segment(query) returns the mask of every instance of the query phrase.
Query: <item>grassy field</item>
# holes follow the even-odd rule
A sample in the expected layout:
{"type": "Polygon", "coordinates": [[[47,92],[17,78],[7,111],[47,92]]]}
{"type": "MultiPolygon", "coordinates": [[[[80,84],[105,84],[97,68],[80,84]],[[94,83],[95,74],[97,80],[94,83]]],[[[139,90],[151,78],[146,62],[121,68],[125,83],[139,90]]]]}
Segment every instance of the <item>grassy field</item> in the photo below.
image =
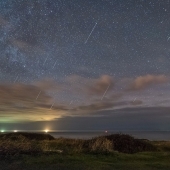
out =
{"type": "Polygon", "coordinates": [[[29,134],[24,135],[25,134],[11,134],[7,136],[0,134],[0,170],[54,170],[52,169],[61,170],[101,170],[134,170],[170,170],[170,142],[162,141],[153,142],[140,140],[137,140],[127,135],[121,135],[119,134],[110,136],[94,138],[95,139],[87,140],[65,139],[64,138],[54,139],[43,135],[37,139],[35,135],[29,134]],[[132,150],[134,147],[134,151],[132,150]]]}
{"type": "Polygon", "coordinates": [[[17,155],[1,159],[0,164],[1,170],[17,170],[21,169],[26,170],[44,170],[46,169],[51,170],[55,169],[68,170],[74,170],[78,169],[85,170],[121,170],[161,170],[159,169],[165,170],[169,170],[170,168],[170,152],[162,152],[158,151],[160,152],[147,152],[131,154],[117,153],[107,154],[109,155],[103,154],[81,154],[83,153],[75,154],[71,154],[47,153],[36,155],[17,155]]]}

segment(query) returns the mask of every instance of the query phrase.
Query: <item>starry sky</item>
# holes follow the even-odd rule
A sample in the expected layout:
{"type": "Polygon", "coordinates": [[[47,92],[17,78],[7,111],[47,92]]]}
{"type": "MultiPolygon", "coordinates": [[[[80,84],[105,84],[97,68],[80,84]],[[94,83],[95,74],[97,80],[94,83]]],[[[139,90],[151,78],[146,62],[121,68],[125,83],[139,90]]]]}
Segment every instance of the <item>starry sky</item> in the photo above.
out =
{"type": "Polygon", "coordinates": [[[7,129],[41,129],[45,127],[50,129],[61,130],[101,130],[105,129],[118,130],[170,130],[169,120],[170,116],[170,8],[170,0],[105,0],[0,0],[0,128],[7,129]]]}

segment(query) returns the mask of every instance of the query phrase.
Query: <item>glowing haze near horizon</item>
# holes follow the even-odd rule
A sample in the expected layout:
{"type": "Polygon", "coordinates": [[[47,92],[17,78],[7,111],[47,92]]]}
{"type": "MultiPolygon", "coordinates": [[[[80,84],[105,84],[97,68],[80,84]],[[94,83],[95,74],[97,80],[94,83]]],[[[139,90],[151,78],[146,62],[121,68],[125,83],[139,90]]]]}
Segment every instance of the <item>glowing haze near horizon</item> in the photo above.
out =
{"type": "Polygon", "coordinates": [[[170,118],[170,17],[170,4],[169,0],[102,0],[98,1],[94,0],[0,0],[0,129],[35,129],[99,130],[105,129],[132,130],[170,130],[169,122],[170,118]]]}

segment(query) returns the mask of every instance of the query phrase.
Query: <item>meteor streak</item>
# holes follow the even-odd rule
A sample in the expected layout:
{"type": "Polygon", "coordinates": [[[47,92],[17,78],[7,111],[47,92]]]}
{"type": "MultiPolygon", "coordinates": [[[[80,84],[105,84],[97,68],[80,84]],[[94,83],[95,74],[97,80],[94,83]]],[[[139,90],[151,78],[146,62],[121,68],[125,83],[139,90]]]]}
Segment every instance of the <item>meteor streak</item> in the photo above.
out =
{"type": "Polygon", "coordinates": [[[40,91],[36,98],[37,101],[38,98],[41,93],[41,91],[40,91]]]}
{"type": "Polygon", "coordinates": [[[14,82],[15,83],[17,81],[18,77],[18,74],[14,82]]]}
{"type": "Polygon", "coordinates": [[[96,23],[89,35],[84,44],[86,44],[91,35],[95,28],[97,24],[97,21],[96,23]]]}
{"type": "Polygon", "coordinates": [[[43,64],[43,66],[46,62],[48,58],[48,56],[47,56],[43,64]]]}
{"type": "Polygon", "coordinates": [[[103,100],[103,98],[107,92],[110,86],[110,83],[107,88],[102,97],[101,100],[103,100]]]}
{"type": "Polygon", "coordinates": [[[58,61],[56,61],[53,66],[53,68],[54,68],[57,62],[58,61]]]}
{"type": "Polygon", "coordinates": [[[135,102],[136,98],[132,101],[135,102]]]}
{"type": "Polygon", "coordinates": [[[50,110],[51,110],[55,102],[51,105],[50,110]]]}

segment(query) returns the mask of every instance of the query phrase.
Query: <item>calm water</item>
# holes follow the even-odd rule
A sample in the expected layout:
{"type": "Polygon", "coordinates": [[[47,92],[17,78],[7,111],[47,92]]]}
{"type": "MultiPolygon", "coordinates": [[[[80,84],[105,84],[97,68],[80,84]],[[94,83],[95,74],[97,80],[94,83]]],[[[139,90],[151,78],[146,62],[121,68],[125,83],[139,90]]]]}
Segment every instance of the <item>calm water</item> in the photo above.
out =
{"type": "Polygon", "coordinates": [[[124,131],[120,132],[120,131],[105,132],[96,132],[92,131],[94,132],[49,132],[49,134],[50,134],[56,138],[62,137],[69,138],[85,139],[89,139],[95,137],[103,135],[107,135],[111,134],[120,133],[132,135],[133,137],[141,139],[158,140],[170,140],[170,131],[124,131]]]}

